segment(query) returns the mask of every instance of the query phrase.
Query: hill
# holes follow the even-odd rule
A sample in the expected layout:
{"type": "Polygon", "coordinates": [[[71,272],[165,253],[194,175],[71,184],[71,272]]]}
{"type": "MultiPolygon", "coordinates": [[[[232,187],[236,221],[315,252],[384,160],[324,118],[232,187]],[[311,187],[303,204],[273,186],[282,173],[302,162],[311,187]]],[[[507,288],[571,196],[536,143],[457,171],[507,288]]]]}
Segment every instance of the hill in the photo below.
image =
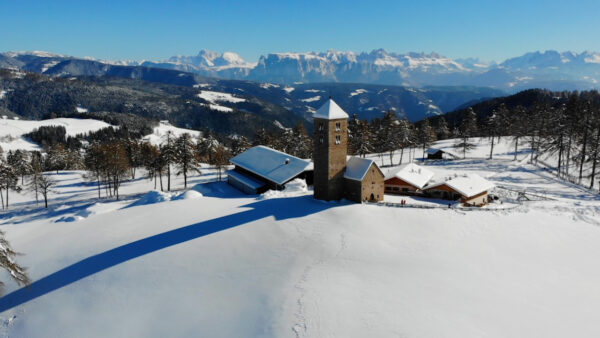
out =
{"type": "Polygon", "coordinates": [[[313,200],[309,192],[289,191],[264,197],[242,195],[224,183],[211,183],[215,172],[203,167],[203,175],[192,177],[194,194],[150,192],[153,183],[142,178],[124,183],[125,201],[97,200],[94,189],[79,172],[62,172],[51,175],[59,182],[48,211],[37,207],[30,192],[15,197],[16,207],[0,218],[0,225],[15,249],[26,254],[18,257],[34,281],[30,287],[19,290],[8,282],[5,296],[0,299],[1,332],[7,336],[49,336],[72,337],[140,336],[281,337],[365,336],[526,337],[595,337],[600,333],[594,319],[600,308],[600,299],[595,290],[600,278],[596,263],[600,250],[598,196],[557,180],[543,170],[499,152],[492,162],[479,157],[475,155],[464,161],[432,162],[427,168],[440,175],[458,171],[477,173],[502,186],[517,190],[543,192],[554,201],[524,202],[513,209],[430,209],[342,203],[325,203],[313,200]]]}

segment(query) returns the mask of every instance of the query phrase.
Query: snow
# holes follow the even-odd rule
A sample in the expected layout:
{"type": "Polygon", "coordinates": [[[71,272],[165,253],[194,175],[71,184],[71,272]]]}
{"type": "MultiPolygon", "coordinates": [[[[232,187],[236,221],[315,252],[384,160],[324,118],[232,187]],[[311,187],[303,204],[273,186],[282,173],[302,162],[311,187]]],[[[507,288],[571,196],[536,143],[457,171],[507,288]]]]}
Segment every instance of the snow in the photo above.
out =
{"type": "MultiPolygon", "coordinates": [[[[511,210],[497,210],[487,207],[471,210],[440,208],[424,209],[313,200],[311,191],[293,188],[259,198],[243,195],[225,183],[215,181],[215,170],[203,167],[202,174],[189,177],[189,187],[203,194],[203,198],[175,200],[124,208],[153,189],[153,182],[142,178],[123,183],[121,201],[96,198],[95,185],[83,178],[83,172],[73,171],[50,175],[58,181],[57,194],[51,194],[49,211],[35,206],[33,193],[11,194],[11,210],[0,215],[0,225],[14,249],[25,254],[16,259],[26,267],[35,284],[21,291],[13,282],[6,282],[5,297],[0,298],[0,335],[14,337],[371,337],[600,337],[596,318],[600,310],[598,259],[600,255],[600,211],[598,194],[561,181],[545,171],[522,160],[528,155],[519,153],[518,161],[512,161],[510,143],[502,141],[491,160],[487,160],[488,146],[482,139],[477,148],[467,154],[467,160],[426,161],[423,166],[439,175],[466,171],[478,174],[496,185],[547,194],[553,201],[526,202],[511,210]],[[73,222],[54,222],[62,217],[77,219],[73,222]]],[[[176,190],[183,187],[181,175],[171,181],[176,190]]],[[[434,145],[443,149],[453,143],[451,139],[434,145]]],[[[411,205],[419,200],[403,196],[411,205]]]]}
{"type": "Polygon", "coordinates": [[[159,126],[155,127],[153,133],[148,135],[144,136],[143,140],[149,142],[154,145],[159,145],[163,143],[168,133],[170,133],[175,138],[180,136],[185,133],[189,134],[193,137],[202,137],[202,133],[200,131],[182,128],[175,127],[171,125],[168,121],[160,121],[159,126]]]}
{"type": "Polygon", "coordinates": [[[245,102],[246,100],[242,98],[236,97],[231,94],[227,93],[212,91],[203,90],[197,96],[207,101],[212,103],[221,102],[227,102],[234,103],[245,102]]]}
{"type": "Polygon", "coordinates": [[[396,177],[420,189],[424,187],[432,178],[434,175],[434,173],[424,167],[419,166],[413,163],[408,163],[388,172],[386,176],[386,180],[393,177],[396,177]]]}
{"type": "Polygon", "coordinates": [[[290,86],[287,86],[282,89],[288,93],[288,94],[295,90],[295,88],[290,86]]]}
{"type": "Polygon", "coordinates": [[[233,109],[228,107],[223,106],[215,104],[209,104],[208,106],[210,109],[219,111],[228,113],[229,112],[233,112],[233,109]]]}
{"type": "Polygon", "coordinates": [[[322,105],[316,112],[313,116],[313,118],[330,119],[328,120],[335,119],[340,119],[349,117],[347,113],[341,108],[331,99],[330,99],[322,105]]]}
{"type": "Polygon", "coordinates": [[[260,83],[259,86],[264,89],[277,88],[279,88],[279,85],[271,83],[260,83]]]}
{"type": "Polygon", "coordinates": [[[86,108],[82,108],[84,107],[77,106],[76,109],[77,112],[80,113],[87,113],[88,111],[88,109],[86,108]]]}
{"type": "Polygon", "coordinates": [[[425,187],[425,189],[431,189],[441,185],[446,185],[466,197],[471,197],[483,192],[488,191],[494,187],[494,184],[486,180],[480,176],[475,174],[468,174],[470,175],[453,176],[449,176],[442,179],[425,187]]]}
{"type": "Polygon", "coordinates": [[[312,102],[319,101],[321,98],[321,96],[316,96],[308,98],[304,99],[301,99],[301,101],[305,102],[309,103],[307,102],[312,102]]]}
{"type": "Polygon", "coordinates": [[[305,92],[312,93],[317,93],[324,92],[323,90],[313,89],[309,89],[305,90],[305,92]]]}
{"type": "Polygon", "coordinates": [[[276,198],[284,198],[300,196],[307,195],[305,194],[309,191],[305,180],[297,178],[297,179],[292,180],[286,184],[284,190],[269,190],[258,197],[259,200],[269,199],[276,198]]]}
{"type": "Polygon", "coordinates": [[[232,158],[230,162],[266,179],[281,185],[303,172],[309,166],[310,162],[264,146],[256,146],[232,158]]]}
{"type": "Polygon", "coordinates": [[[202,193],[199,192],[194,190],[188,190],[172,198],[172,200],[184,200],[197,199],[203,197],[202,193]]]}
{"type": "Polygon", "coordinates": [[[354,90],[354,91],[350,93],[350,97],[351,97],[362,94],[367,93],[368,91],[364,89],[358,89],[354,90]]]}
{"type": "Polygon", "coordinates": [[[374,164],[374,160],[363,158],[353,156],[348,160],[346,165],[346,169],[344,173],[344,178],[350,179],[352,180],[361,181],[367,173],[372,164],[374,164]]]}
{"type": "Polygon", "coordinates": [[[40,150],[38,145],[23,138],[23,135],[28,133],[42,126],[64,126],[68,136],[74,136],[85,133],[96,131],[103,128],[110,127],[111,125],[102,121],[91,119],[55,118],[56,119],[39,120],[41,121],[13,119],[14,120],[4,119],[0,120],[0,146],[5,151],[21,149],[29,151],[40,150]]]}
{"type": "Polygon", "coordinates": [[[145,194],[141,197],[129,205],[127,206],[130,207],[159,203],[167,201],[171,199],[171,195],[170,194],[155,190],[152,190],[145,194]]]}
{"type": "Polygon", "coordinates": [[[3,90],[0,90],[0,100],[4,99],[5,95],[6,97],[7,91],[3,90]]]}
{"type": "Polygon", "coordinates": [[[49,69],[55,66],[61,62],[57,60],[53,60],[55,61],[48,62],[44,64],[41,70],[42,73],[46,72],[49,69]]]}

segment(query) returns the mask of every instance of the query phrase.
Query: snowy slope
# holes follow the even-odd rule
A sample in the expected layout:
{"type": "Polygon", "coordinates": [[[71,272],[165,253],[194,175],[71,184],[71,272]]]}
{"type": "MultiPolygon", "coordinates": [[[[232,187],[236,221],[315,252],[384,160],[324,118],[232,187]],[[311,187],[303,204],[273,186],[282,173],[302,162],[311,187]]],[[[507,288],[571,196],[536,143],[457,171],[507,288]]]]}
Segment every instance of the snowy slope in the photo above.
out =
{"type": "Polygon", "coordinates": [[[23,138],[22,135],[26,134],[42,126],[64,126],[68,136],[73,136],[80,134],[98,130],[111,125],[102,121],[90,119],[58,118],[50,119],[38,121],[28,120],[0,119],[0,146],[5,151],[20,149],[25,150],[40,150],[38,145],[23,138]]]}
{"type": "Polygon", "coordinates": [[[176,138],[185,133],[189,134],[193,137],[198,137],[203,134],[199,131],[190,129],[180,128],[173,126],[167,121],[160,121],[158,126],[154,128],[153,134],[146,135],[142,140],[147,141],[154,145],[159,145],[163,143],[168,133],[170,132],[172,136],[176,138]]]}
{"type": "MultiPolygon", "coordinates": [[[[309,193],[277,194],[264,199],[243,195],[223,183],[203,184],[214,179],[214,171],[205,167],[202,175],[191,178],[192,186],[205,196],[178,200],[169,194],[149,193],[154,183],[140,178],[123,186],[126,201],[96,200],[94,184],[82,182],[81,172],[67,172],[52,176],[61,181],[48,212],[34,207],[31,194],[18,196],[12,213],[0,217],[0,225],[15,249],[26,254],[18,260],[28,267],[34,283],[28,291],[20,291],[9,281],[5,298],[0,298],[1,333],[17,337],[53,336],[68,337],[142,336],[147,337],[494,337],[598,337],[600,330],[595,320],[600,310],[600,271],[596,268],[600,252],[600,212],[598,196],[555,180],[549,173],[499,154],[492,162],[481,158],[444,162],[436,161],[425,167],[437,174],[460,171],[475,172],[499,185],[544,192],[555,201],[529,202],[511,210],[414,209],[344,203],[327,203],[313,200],[309,193]]],[[[179,177],[173,186],[182,187],[179,177]]]]}

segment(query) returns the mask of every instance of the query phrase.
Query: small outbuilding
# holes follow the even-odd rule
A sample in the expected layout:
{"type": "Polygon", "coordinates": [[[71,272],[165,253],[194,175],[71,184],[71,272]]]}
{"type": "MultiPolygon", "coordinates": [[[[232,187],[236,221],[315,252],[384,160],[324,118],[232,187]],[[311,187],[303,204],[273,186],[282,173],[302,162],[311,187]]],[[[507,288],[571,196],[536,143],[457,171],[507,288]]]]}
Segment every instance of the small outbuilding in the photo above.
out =
{"type": "Polygon", "coordinates": [[[478,175],[474,174],[468,174],[470,175],[454,176],[447,177],[440,181],[426,186],[423,190],[425,194],[431,197],[445,199],[454,201],[460,199],[461,203],[472,206],[481,206],[487,204],[488,200],[488,191],[494,187],[494,184],[478,175]]]}
{"type": "Polygon", "coordinates": [[[384,198],[384,174],[373,160],[359,157],[351,157],[347,162],[344,174],[344,186],[345,196],[348,200],[356,202],[374,201],[382,201],[384,198]]]}
{"type": "Polygon", "coordinates": [[[418,192],[431,180],[434,175],[433,172],[423,167],[417,165],[413,163],[409,163],[401,166],[390,171],[386,175],[384,184],[385,186],[385,193],[400,194],[414,194],[418,192]]]}
{"type": "Polygon", "coordinates": [[[456,156],[443,150],[436,148],[430,148],[426,150],[427,158],[428,159],[452,159],[456,158],[456,156]]]}
{"type": "Polygon", "coordinates": [[[286,183],[296,178],[301,178],[307,180],[307,183],[312,181],[312,166],[310,161],[301,159],[265,146],[256,146],[245,151],[232,158],[230,162],[235,165],[234,169],[227,172],[229,184],[248,194],[258,194],[270,189],[276,190],[280,190],[284,189],[286,183]]]}

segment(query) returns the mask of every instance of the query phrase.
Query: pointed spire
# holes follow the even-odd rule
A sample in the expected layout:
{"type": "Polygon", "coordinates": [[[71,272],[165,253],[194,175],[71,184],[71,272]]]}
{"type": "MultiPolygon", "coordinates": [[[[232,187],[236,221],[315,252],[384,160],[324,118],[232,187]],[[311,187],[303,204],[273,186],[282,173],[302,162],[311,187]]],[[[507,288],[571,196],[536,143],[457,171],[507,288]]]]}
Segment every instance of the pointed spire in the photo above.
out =
{"type": "Polygon", "coordinates": [[[350,116],[341,108],[330,98],[329,98],[327,102],[320,108],[317,111],[313,116],[313,118],[328,119],[328,120],[337,119],[346,119],[350,116]]]}

